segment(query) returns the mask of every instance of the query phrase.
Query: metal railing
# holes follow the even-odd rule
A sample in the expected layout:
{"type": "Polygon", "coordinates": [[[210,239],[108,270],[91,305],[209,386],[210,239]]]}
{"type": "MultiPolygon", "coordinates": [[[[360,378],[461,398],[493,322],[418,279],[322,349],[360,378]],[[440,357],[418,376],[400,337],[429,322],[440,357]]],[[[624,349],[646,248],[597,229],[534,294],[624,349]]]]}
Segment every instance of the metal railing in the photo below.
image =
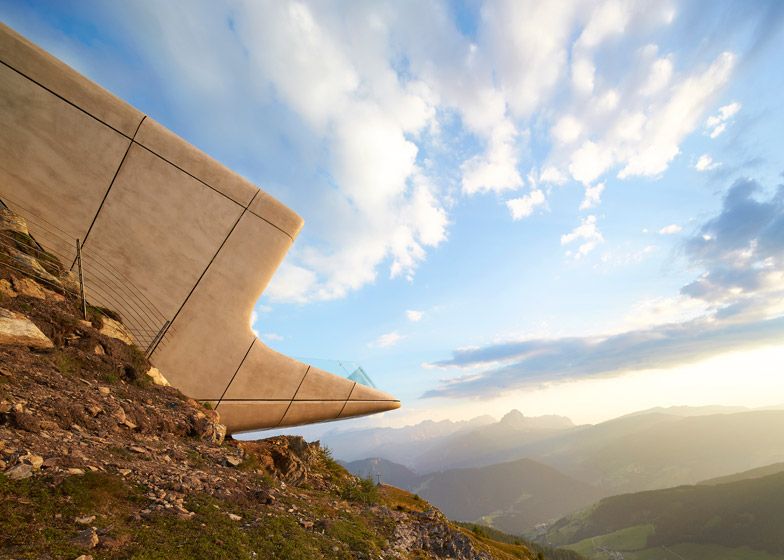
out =
{"type": "MultiPolygon", "coordinates": [[[[142,291],[111,263],[109,256],[91,246],[87,252],[81,252],[81,242],[5,193],[0,192],[0,202],[5,202],[5,206],[25,220],[30,234],[30,242],[36,245],[27,248],[36,255],[30,255],[25,249],[17,251],[43,262],[46,266],[36,267],[23,258],[9,259],[0,265],[31,277],[69,298],[73,298],[86,308],[86,304],[102,308],[119,316],[137,345],[149,354],[160,340],[170,322],[142,291]],[[52,256],[58,261],[52,263],[52,256]]],[[[26,244],[8,231],[0,231],[0,237],[5,244],[26,244]]]]}

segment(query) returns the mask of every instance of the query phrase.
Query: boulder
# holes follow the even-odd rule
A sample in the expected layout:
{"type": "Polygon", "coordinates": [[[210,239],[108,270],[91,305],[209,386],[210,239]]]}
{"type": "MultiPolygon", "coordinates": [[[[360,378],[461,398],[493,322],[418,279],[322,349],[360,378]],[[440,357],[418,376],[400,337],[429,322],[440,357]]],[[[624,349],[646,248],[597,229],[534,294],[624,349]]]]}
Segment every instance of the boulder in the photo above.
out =
{"type": "Polygon", "coordinates": [[[30,278],[13,278],[13,288],[19,295],[31,297],[42,300],[47,298],[46,292],[42,286],[34,280],[30,278]]]}
{"type": "Polygon", "coordinates": [[[27,455],[20,457],[20,461],[24,463],[28,464],[32,466],[33,470],[39,470],[44,462],[43,457],[34,454],[28,453],[27,455]]]}
{"type": "Polygon", "coordinates": [[[0,345],[7,345],[26,346],[31,348],[50,349],[54,347],[54,345],[35,324],[22,314],[0,308],[0,345]]]}
{"type": "Polygon", "coordinates": [[[152,381],[155,385],[162,386],[166,387],[171,385],[168,381],[161,373],[157,368],[151,367],[145,374],[150,377],[152,381]]]}
{"type": "Polygon", "coordinates": [[[26,220],[8,208],[0,206],[0,231],[9,232],[15,232],[24,235],[29,235],[29,232],[26,220]]]}
{"type": "Polygon", "coordinates": [[[33,471],[33,467],[28,464],[22,463],[18,464],[4,473],[9,479],[14,480],[19,480],[23,479],[28,478],[32,475],[33,471]]]}
{"type": "Polygon", "coordinates": [[[0,296],[11,298],[15,298],[18,294],[13,288],[11,284],[8,280],[4,279],[0,279],[0,296]]]}
{"type": "Polygon", "coordinates": [[[102,326],[99,332],[105,336],[119,340],[129,345],[134,343],[132,336],[123,324],[108,317],[104,316],[102,318],[102,326]]]}

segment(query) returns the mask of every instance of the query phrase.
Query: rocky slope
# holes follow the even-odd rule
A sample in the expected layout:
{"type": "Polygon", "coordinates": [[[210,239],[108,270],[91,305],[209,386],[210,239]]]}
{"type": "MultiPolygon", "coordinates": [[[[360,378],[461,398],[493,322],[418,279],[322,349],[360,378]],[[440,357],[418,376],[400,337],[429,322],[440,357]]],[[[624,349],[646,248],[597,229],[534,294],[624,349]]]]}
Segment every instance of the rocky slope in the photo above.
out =
{"type": "Polygon", "coordinates": [[[0,542],[0,558],[305,558],[441,558],[468,559],[545,558],[524,545],[496,543],[449,522],[439,511],[417,496],[350,475],[320,446],[297,437],[276,437],[254,442],[227,441],[217,413],[165,386],[165,380],[128,341],[121,324],[107,311],[91,307],[89,321],[81,320],[79,306],[58,283],[73,281],[30,237],[19,218],[0,206],[0,542]],[[52,278],[44,285],[26,274],[42,278],[41,269],[52,278]]]}

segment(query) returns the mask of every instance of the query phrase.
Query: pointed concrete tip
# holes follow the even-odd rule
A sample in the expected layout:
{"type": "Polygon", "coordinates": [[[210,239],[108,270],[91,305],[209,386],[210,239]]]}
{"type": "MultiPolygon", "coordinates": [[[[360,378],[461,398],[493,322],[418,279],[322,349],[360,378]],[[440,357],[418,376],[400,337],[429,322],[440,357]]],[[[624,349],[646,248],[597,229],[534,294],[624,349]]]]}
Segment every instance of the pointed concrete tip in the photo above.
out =
{"type": "Polygon", "coordinates": [[[399,400],[352,400],[347,402],[339,418],[343,418],[361,416],[394,410],[400,408],[401,404],[399,400]]]}
{"type": "Polygon", "coordinates": [[[398,399],[390,394],[358,383],[354,386],[350,396],[349,401],[398,401],[398,399]]]}

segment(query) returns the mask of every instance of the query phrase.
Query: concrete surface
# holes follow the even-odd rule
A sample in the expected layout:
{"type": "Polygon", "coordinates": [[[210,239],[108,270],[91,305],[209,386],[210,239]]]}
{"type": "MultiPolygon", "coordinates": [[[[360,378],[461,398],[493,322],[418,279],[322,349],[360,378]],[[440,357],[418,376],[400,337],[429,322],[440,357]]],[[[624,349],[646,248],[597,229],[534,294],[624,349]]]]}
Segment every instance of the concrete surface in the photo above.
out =
{"type": "Polygon", "coordinates": [[[273,351],[256,338],[249,327],[252,309],[303,226],[302,219],[284,205],[154,121],[0,23],[0,199],[28,219],[34,237],[70,266],[75,254],[75,239],[81,239],[88,299],[120,313],[143,350],[162,332],[159,343],[151,345],[151,361],[173,385],[195,399],[213,403],[230,433],[332,420],[399,408],[399,401],[390,395],[318,369],[273,351]]]}

